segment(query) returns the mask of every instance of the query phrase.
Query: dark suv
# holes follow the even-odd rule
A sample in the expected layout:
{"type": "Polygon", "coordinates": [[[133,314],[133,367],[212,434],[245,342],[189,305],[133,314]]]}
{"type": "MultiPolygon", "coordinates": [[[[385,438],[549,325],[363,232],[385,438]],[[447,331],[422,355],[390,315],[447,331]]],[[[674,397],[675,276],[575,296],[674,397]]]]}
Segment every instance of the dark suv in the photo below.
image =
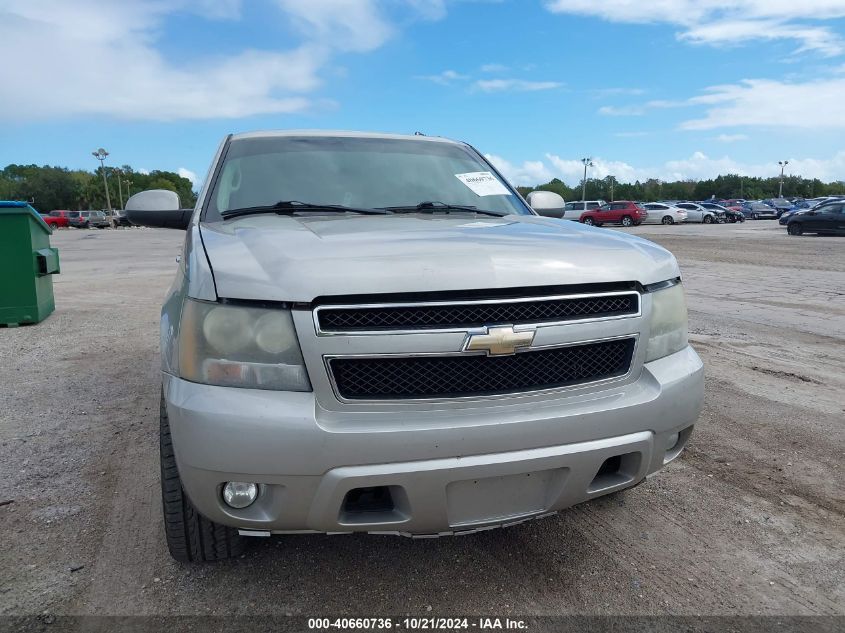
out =
{"type": "Polygon", "coordinates": [[[830,234],[845,234],[845,202],[827,203],[809,210],[802,210],[789,217],[787,224],[787,230],[790,235],[801,235],[805,233],[830,234]]]}

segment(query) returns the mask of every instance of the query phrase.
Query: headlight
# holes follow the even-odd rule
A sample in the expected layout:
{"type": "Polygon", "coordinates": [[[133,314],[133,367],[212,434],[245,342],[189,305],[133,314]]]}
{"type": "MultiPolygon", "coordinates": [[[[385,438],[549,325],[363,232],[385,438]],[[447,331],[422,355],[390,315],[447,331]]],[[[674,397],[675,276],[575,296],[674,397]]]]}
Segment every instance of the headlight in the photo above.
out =
{"type": "Polygon", "coordinates": [[[688,345],[688,330],[687,311],[684,292],[681,284],[676,284],[668,288],[651,292],[652,306],[650,336],[647,347],[646,363],[682,350],[688,345]]]}
{"type": "Polygon", "coordinates": [[[213,385],[285,391],[310,391],[311,387],[305,367],[289,310],[246,307],[204,302],[189,299],[184,303],[179,340],[179,372],[181,377],[189,381],[213,385]]]}

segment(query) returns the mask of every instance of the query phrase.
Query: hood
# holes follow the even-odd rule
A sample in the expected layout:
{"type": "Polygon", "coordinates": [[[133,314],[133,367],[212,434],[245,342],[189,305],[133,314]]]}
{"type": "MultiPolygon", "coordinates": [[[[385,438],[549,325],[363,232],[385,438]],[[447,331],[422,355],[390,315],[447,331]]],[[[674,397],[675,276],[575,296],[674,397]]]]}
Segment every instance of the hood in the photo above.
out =
{"type": "Polygon", "coordinates": [[[297,216],[259,215],[201,225],[202,240],[209,259],[219,297],[271,301],[310,302],[316,298],[337,295],[508,288],[627,281],[649,284],[679,276],[678,266],[672,254],[650,241],[606,229],[592,228],[571,221],[529,216],[509,216],[502,218],[464,215],[401,214],[384,216],[345,215],[297,216]]]}

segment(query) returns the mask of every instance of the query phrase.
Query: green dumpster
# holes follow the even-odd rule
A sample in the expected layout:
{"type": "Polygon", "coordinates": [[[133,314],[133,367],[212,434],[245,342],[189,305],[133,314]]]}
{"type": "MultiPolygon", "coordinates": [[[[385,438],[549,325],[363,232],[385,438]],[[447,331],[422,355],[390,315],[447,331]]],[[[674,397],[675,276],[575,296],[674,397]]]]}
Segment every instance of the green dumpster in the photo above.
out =
{"type": "Polygon", "coordinates": [[[49,237],[53,232],[36,211],[28,203],[0,201],[0,327],[40,322],[55,310],[52,275],[60,273],[58,250],[50,247],[49,237]]]}

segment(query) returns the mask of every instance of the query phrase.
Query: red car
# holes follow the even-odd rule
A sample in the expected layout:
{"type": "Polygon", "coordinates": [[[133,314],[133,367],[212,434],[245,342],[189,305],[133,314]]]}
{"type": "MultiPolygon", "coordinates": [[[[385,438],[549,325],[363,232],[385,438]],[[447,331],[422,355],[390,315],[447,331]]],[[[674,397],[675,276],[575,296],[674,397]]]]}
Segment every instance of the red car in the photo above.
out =
{"type": "Polygon", "coordinates": [[[65,228],[69,226],[69,221],[67,217],[61,216],[55,216],[48,214],[40,213],[41,218],[43,219],[45,223],[53,229],[60,228],[65,228]]]}
{"type": "Polygon", "coordinates": [[[586,211],[580,215],[580,222],[590,225],[600,226],[606,223],[611,223],[620,224],[623,226],[635,226],[640,224],[647,218],[648,214],[647,210],[639,203],[630,201],[614,201],[616,202],[607,203],[596,209],[586,211]]]}

